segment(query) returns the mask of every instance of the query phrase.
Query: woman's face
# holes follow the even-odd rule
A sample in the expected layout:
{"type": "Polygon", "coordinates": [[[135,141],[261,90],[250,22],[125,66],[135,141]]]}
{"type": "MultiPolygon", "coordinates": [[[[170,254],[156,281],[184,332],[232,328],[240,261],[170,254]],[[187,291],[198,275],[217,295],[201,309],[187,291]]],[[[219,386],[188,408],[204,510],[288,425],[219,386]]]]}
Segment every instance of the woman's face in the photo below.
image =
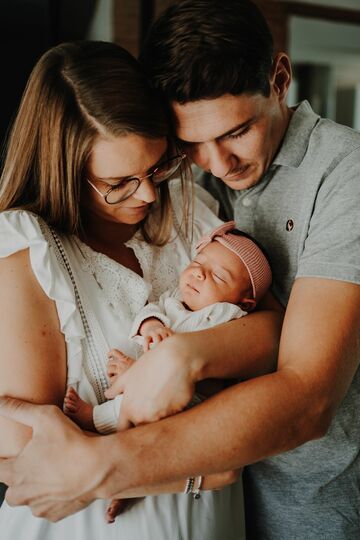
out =
{"type": "Polygon", "coordinates": [[[87,179],[92,183],[94,188],[86,180],[82,196],[82,204],[87,210],[108,221],[132,225],[139,223],[145,218],[149,211],[151,205],[156,199],[156,191],[150,178],[143,179],[135,193],[125,200],[109,205],[101,194],[105,195],[111,187],[125,184],[129,178],[137,177],[141,178],[149,174],[154,167],[166,158],[167,143],[166,138],[150,139],[134,134],[127,134],[116,137],[99,137],[94,144],[90,156],[87,166],[87,179]]]}

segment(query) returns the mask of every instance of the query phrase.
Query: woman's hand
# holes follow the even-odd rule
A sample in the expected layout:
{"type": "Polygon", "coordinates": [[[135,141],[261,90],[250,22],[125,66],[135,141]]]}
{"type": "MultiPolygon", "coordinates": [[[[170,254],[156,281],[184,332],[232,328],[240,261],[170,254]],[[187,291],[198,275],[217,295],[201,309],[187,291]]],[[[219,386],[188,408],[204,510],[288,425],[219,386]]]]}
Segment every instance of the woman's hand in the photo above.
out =
{"type": "Polygon", "coordinates": [[[194,369],[195,359],[190,357],[184,344],[183,335],[176,334],[160,343],[155,349],[147,352],[134,363],[131,368],[117,378],[112,385],[106,392],[106,396],[109,400],[121,393],[123,394],[119,424],[119,429],[125,429],[132,425],[142,424],[156,421],[179,412],[184,409],[191,399],[194,393],[196,378],[194,369]]]}

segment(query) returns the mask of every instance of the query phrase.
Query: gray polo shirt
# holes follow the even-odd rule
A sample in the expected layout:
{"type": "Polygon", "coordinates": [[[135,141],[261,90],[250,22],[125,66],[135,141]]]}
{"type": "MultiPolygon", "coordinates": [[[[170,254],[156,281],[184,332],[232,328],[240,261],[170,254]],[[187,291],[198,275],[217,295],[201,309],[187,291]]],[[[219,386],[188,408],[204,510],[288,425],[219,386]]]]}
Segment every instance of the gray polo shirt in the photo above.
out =
{"type": "MultiPolygon", "coordinates": [[[[312,276],[339,280],[360,284],[360,134],[351,129],[321,118],[314,113],[307,102],[303,102],[297,108],[292,117],[282,145],[271,166],[258,184],[248,190],[232,191],[217,179],[205,174],[200,182],[222,203],[222,217],[236,220],[237,226],[255,237],[264,247],[268,254],[274,275],[273,292],[285,307],[294,281],[297,277],[312,276]]],[[[351,386],[326,436],[319,440],[309,442],[294,450],[248,467],[244,475],[249,538],[281,540],[299,539],[360,540],[360,370],[358,369],[351,386]]]]}

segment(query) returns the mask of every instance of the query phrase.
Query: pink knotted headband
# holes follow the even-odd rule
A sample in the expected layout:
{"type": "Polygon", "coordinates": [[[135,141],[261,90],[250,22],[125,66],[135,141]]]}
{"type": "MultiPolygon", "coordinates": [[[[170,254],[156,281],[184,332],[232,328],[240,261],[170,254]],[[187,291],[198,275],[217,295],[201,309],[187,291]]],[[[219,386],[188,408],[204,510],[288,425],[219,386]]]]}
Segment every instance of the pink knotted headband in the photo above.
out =
{"type": "Polygon", "coordinates": [[[239,257],[247,269],[252,285],[253,297],[257,302],[262,298],[271,285],[272,277],[270,266],[264,254],[255,242],[245,236],[232,234],[228,232],[236,229],[236,225],[235,221],[229,221],[216,228],[206,235],[202,237],[196,247],[197,253],[213,241],[217,241],[229,249],[239,257]]]}

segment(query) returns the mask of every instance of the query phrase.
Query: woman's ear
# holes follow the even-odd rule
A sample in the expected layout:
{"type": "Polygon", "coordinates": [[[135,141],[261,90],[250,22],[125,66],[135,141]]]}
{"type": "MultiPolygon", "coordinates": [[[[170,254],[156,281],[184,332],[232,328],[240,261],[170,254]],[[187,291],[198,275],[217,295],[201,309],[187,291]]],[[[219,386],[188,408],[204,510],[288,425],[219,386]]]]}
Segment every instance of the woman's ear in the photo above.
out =
{"type": "Polygon", "coordinates": [[[290,60],[286,53],[280,51],[275,57],[273,62],[272,75],[270,80],[270,84],[271,88],[280,99],[281,100],[285,100],[291,81],[292,77],[292,73],[290,60]]]}
{"type": "Polygon", "coordinates": [[[249,312],[253,310],[256,306],[256,301],[253,299],[247,299],[247,298],[245,299],[239,303],[239,307],[244,311],[249,312]]]}

